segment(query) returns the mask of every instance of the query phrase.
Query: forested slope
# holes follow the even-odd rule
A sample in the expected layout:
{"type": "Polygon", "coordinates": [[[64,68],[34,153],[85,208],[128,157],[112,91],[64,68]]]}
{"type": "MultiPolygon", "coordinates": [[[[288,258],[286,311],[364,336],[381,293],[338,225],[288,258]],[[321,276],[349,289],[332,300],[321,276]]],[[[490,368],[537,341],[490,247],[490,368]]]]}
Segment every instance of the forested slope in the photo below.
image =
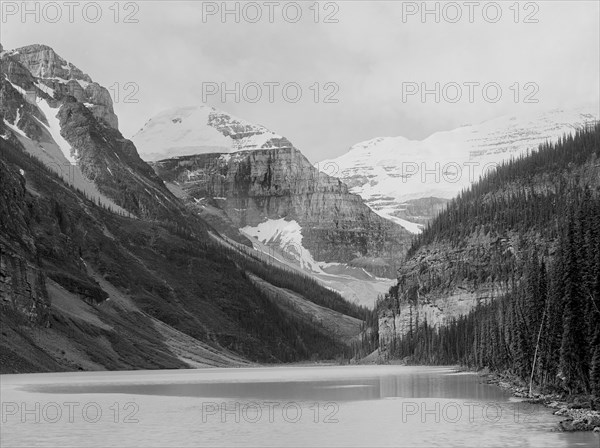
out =
{"type": "Polygon", "coordinates": [[[396,315],[410,313],[409,324],[403,332],[396,331],[385,343],[393,357],[409,357],[413,362],[446,364],[459,363],[473,367],[509,372],[529,382],[533,373],[533,383],[541,388],[570,393],[600,393],[600,126],[596,125],[560,139],[557,144],[543,145],[530,155],[506,163],[454,200],[413,243],[396,287],[379,303],[380,327],[390,313],[396,315]],[[418,312],[434,293],[440,294],[457,284],[469,284],[475,290],[491,284],[504,284],[506,292],[493,299],[484,296],[468,313],[446,316],[435,322],[427,319],[428,313],[418,312]],[[428,258],[439,247],[448,248],[461,254],[461,259],[443,265],[446,272],[428,258]]]}

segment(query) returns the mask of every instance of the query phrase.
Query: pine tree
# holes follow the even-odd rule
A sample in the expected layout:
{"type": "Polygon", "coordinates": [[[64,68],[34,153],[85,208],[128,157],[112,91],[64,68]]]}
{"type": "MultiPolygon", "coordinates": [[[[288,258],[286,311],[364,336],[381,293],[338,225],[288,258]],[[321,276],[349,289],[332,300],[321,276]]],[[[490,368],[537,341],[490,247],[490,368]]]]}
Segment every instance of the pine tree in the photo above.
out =
{"type": "Polygon", "coordinates": [[[590,385],[591,393],[595,396],[597,400],[600,400],[600,328],[597,328],[592,347],[593,351],[593,355],[592,359],[590,375],[590,385]]]}
{"type": "Polygon", "coordinates": [[[564,279],[565,287],[564,304],[565,308],[562,341],[560,355],[560,367],[565,387],[571,394],[589,390],[586,333],[583,294],[577,256],[577,242],[574,218],[572,213],[569,220],[566,247],[564,279]]]}

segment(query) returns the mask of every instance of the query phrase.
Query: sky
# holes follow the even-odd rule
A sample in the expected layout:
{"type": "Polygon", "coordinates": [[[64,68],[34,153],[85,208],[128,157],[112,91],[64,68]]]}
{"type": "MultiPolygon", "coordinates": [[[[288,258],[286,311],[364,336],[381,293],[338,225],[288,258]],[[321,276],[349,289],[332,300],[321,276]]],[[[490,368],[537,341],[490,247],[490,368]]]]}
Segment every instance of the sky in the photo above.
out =
{"type": "Polygon", "coordinates": [[[199,2],[155,1],[117,2],[31,3],[25,16],[21,1],[2,1],[0,41],[6,50],[39,42],[47,45],[110,90],[123,135],[132,137],[150,117],[167,108],[205,103],[285,136],[313,162],[340,156],[356,143],[381,136],[400,136],[420,140],[436,132],[501,116],[598,103],[600,96],[600,1],[554,1],[533,2],[404,2],[400,1],[272,2],[199,2]]]}

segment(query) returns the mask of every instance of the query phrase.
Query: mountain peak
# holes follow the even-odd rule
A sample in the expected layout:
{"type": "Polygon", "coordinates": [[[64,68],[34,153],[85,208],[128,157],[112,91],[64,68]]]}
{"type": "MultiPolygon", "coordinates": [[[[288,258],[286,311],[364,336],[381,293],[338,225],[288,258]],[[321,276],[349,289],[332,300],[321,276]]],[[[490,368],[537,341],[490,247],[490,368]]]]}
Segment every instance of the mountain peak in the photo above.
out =
{"type": "Polygon", "coordinates": [[[160,112],[149,120],[145,124],[132,138],[144,160],[154,161],[181,156],[214,153],[229,153],[241,151],[276,148],[291,147],[291,143],[283,137],[260,125],[256,125],[204,104],[197,105],[173,107],[160,112]]]}
{"type": "Polygon", "coordinates": [[[94,116],[113,129],[118,129],[118,118],[114,112],[112,99],[108,90],[104,87],[93,81],[91,77],[56,53],[52,48],[46,45],[33,44],[10,51],[3,51],[0,56],[4,70],[12,85],[27,91],[35,90],[40,98],[48,97],[54,100],[62,100],[67,96],[72,96],[91,110],[94,116]]]}
{"type": "Polygon", "coordinates": [[[410,142],[410,140],[401,136],[396,137],[378,137],[355,144],[349,148],[348,152],[370,151],[371,150],[380,151],[384,148],[391,146],[403,144],[410,142]]]}
{"type": "MultiPolygon", "coordinates": [[[[351,192],[360,195],[372,209],[381,215],[414,230],[414,226],[402,220],[415,218],[407,212],[409,201],[422,201],[431,197],[449,200],[478,179],[480,175],[504,161],[537,149],[539,144],[549,141],[554,142],[561,136],[599,118],[598,104],[590,103],[571,108],[555,108],[547,111],[505,115],[476,124],[463,126],[451,130],[437,132],[421,140],[410,140],[403,137],[379,137],[355,144],[348,151],[337,158],[319,162],[319,166],[326,167],[329,171],[334,167],[336,176],[349,186],[351,192]]],[[[416,216],[427,215],[413,206],[416,216]]],[[[423,224],[423,220],[417,222],[423,224]]]]}
{"type": "Polygon", "coordinates": [[[54,49],[49,46],[40,44],[33,44],[20,47],[11,52],[11,56],[15,57],[30,71],[33,76],[40,78],[58,78],[67,81],[71,79],[81,80],[90,84],[92,81],[91,77],[71,63],[62,58],[54,49]]]}

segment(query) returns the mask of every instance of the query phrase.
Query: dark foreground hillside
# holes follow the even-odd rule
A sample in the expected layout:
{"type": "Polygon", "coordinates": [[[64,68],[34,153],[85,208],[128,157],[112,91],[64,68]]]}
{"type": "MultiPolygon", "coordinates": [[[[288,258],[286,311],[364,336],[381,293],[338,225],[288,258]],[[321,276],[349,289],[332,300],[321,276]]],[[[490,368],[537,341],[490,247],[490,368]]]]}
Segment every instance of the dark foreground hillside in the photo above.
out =
{"type": "MultiPolygon", "coordinates": [[[[249,272],[265,278],[283,278],[276,270],[270,270],[214,242],[208,236],[209,226],[193,216],[185,218],[185,211],[169,220],[131,218],[105,209],[65,184],[62,179],[24,151],[18,139],[3,127],[2,149],[0,155],[0,315],[1,322],[0,357],[1,373],[89,369],[183,368],[193,366],[241,365],[250,362],[287,362],[317,358],[333,358],[348,352],[347,344],[309,316],[289,311],[251,280],[249,272]]],[[[362,310],[345,302],[337,295],[311,282],[307,287],[312,299],[360,317],[362,310]]],[[[303,280],[289,273],[279,282],[282,286],[298,290],[303,280]]]]}

